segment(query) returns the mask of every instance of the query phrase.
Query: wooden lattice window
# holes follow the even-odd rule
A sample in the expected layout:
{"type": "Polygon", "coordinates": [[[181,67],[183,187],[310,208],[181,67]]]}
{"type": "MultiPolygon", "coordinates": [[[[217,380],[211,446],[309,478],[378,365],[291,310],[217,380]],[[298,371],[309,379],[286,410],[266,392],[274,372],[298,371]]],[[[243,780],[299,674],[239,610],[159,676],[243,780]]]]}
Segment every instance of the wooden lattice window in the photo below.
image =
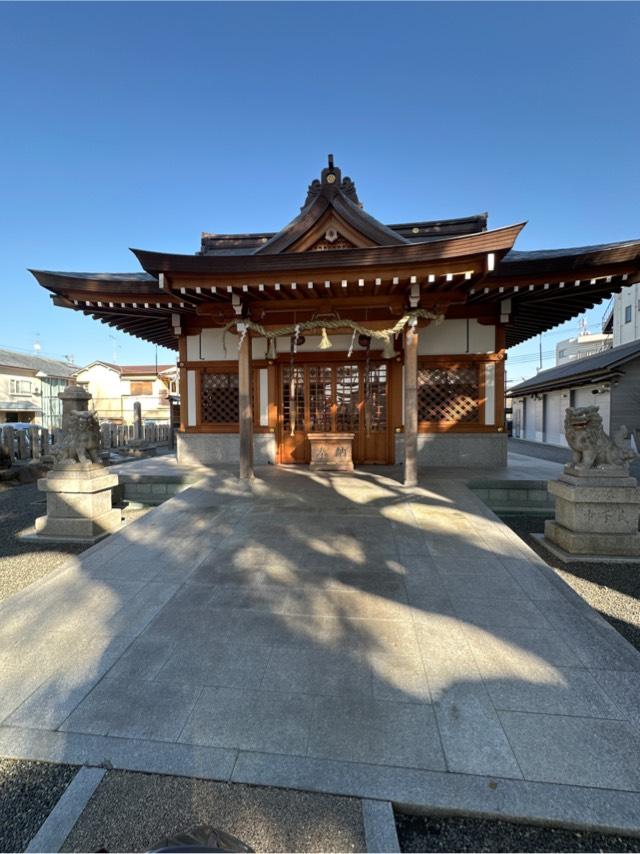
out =
{"type": "Polygon", "coordinates": [[[418,371],[418,419],[422,422],[477,422],[479,418],[479,376],[477,364],[423,368],[418,371]]]}
{"type": "Polygon", "coordinates": [[[211,373],[202,371],[201,376],[200,401],[202,423],[219,424],[238,423],[239,417],[239,389],[237,373],[211,373]]]}

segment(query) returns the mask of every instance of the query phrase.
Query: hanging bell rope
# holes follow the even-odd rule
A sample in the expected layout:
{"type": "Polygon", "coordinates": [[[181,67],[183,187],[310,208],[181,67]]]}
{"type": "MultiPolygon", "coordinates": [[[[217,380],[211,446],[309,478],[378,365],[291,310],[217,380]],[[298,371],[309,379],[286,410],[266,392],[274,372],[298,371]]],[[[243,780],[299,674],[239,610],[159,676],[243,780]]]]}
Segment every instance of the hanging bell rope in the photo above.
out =
{"type": "Polygon", "coordinates": [[[411,322],[415,327],[419,319],[432,320],[438,326],[444,319],[444,315],[439,312],[435,312],[424,309],[413,309],[402,317],[390,328],[381,330],[368,328],[348,319],[337,319],[325,318],[307,321],[282,327],[274,330],[267,330],[263,325],[247,319],[235,319],[226,324],[223,328],[223,346],[226,352],[225,338],[228,331],[235,326],[238,332],[242,337],[249,330],[266,339],[275,339],[279,337],[288,337],[295,333],[296,338],[302,331],[321,330],[321,338],[320,349],[329,349],[332,345],[326,330],[350,329],[383,344],[383,358],[390,359],[395,355],[395,348],[394,343],[396,336],[402,332],[407,324],[411,322]]]}

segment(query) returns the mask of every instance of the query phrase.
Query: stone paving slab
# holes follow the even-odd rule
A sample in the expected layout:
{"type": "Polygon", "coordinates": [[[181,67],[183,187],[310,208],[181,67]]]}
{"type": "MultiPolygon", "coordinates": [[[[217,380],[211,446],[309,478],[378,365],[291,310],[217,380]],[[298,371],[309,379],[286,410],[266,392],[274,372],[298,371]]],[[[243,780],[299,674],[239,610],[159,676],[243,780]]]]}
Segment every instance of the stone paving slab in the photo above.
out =
{"type": "MultiPolygon", "coordinates": [[[[450,781],[501,779],[501,784],[560,785],[570,806],[574,787],[593,787],[618,809],[622,794],[640,791],[640,729],[637,706],[640,655],[578,597],[458,479],[433,478],[408,491],[385,469],[338,475],[268,467],[253,484],[240,483],[226,471],[213,474],[29,588],[1,603],[0,752],[55,754],[60,761],[100,764],[107,758],[116,767],[213,776],[265,773],[248,755],[270,756],[281,770],[281,785],[293,785],[304,768],[326,771],[339,766],[359,779],[357,796],[396,801],[404,780],[435,773],[450,781]],[[373,790],[371,778],[388,782],[373,790]]],[[[425,807],[433,795],[429,786],[410,800],[425,807]]],[[[531,819],[522,801],[520,816],[531,819]]]]}

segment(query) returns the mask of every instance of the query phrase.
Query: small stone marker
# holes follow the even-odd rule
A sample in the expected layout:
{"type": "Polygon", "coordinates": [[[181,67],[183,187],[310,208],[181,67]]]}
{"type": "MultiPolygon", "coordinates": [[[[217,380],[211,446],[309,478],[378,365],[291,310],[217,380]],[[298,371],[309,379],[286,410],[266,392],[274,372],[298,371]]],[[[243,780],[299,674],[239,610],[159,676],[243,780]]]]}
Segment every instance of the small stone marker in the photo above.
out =
{"type": "Polygon", "coordinates": [[[310,444],[311,453],[310,470],[353,471],[354,467],[352,457],[352,445],[355,434],[351,433],[309,433],[308,437],[310,444]]]}

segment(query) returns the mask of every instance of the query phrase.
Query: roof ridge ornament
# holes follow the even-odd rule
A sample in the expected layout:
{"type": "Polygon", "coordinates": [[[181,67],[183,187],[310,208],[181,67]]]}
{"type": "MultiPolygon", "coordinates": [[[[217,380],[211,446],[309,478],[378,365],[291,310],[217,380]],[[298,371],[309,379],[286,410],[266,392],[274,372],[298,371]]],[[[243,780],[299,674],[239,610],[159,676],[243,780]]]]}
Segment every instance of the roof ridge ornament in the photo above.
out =
{"type": "Polygon", "coordinates": [[[343,179],[340,168],[335,166],[333,154],[328,154],[328,166],[322,170],[320,179],[313,179],[308,188],[307,196],[301,210],[306,208],[322,194],[329,199],[340,192],[354,204],[362,209],[353,180],[346,175],[343,179]]]}

